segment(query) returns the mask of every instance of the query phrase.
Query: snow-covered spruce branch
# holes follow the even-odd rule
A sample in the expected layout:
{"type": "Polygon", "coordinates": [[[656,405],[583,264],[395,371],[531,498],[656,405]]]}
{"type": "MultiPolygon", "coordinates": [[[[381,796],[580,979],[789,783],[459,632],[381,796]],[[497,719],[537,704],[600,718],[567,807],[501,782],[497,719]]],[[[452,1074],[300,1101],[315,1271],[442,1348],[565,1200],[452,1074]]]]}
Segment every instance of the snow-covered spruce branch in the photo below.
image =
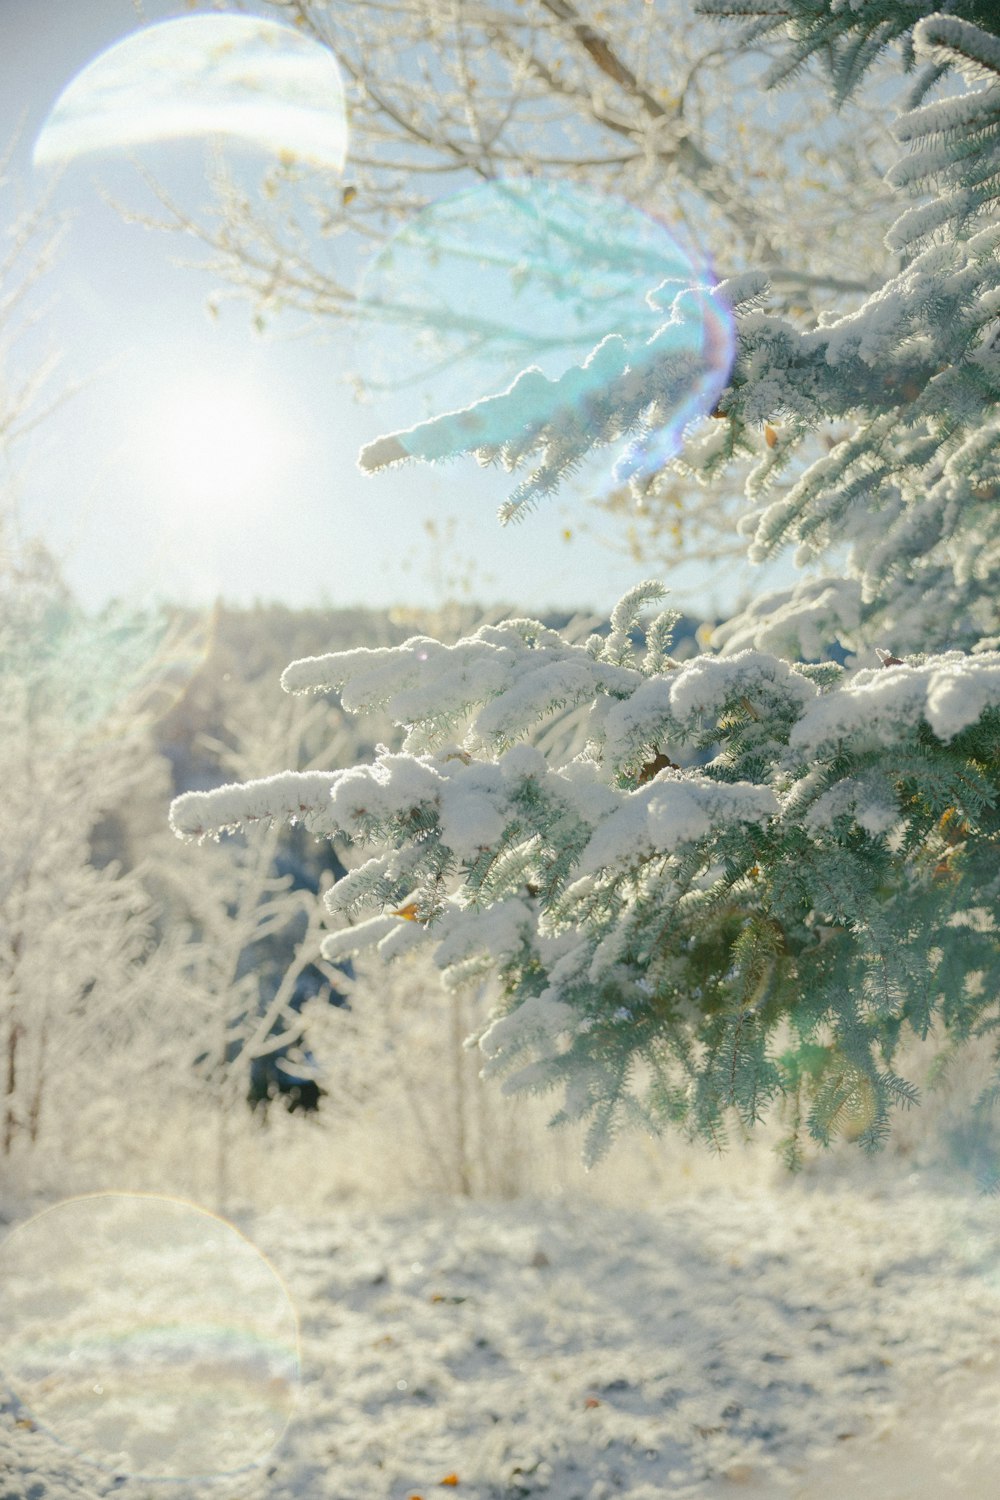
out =
{"type": "MultiPolygon", "coordinates": [[[[677,465],[697,479],[711,479],[738,452],[759,454],[747,491],[759,508],[752,551],[760,559],[793,542],[809,555],[862,534],[858,557],[869,551],[866,529],[873,511],[884,511],[881,527],[898,569],[929,587],[930,573],[953,559],[955,535],[976,532],[978,552],[992,556],[999,544],[996,509],[958,458],[969,439],[991,434],[990,455],[997,451],[995,424],[990,419],[1000,394],[1000,360],[991,341],[1000,307],[999,229],[990,226],[965,243],[931,246],[855,311],[806,333],[759,310],[762,280],[750,277],[715,288],[712,297],[732,304],[737,318],[737,346],[727,388],[718,398],[715,420],[692,431],[677,465]],[[774,504],[761,504],[775,478],[793,461],[804,435],[833,421],[854,423],[853,432],[805,470],[774,504]],[[919,536],[906,539],[912,512],[934,488],[937,511],[922,511],[919,536]],[[780,424],[780,436],[762,446],[756,432],[771,420],[780,424]]],[[[553,382],[536,370],[524,372],[507,392],[377,441],[362,452],[361,464],[370,471],[410,458],[432,461],[466,452],[514,470],[533,460],[536,465],[510,496],[503,514],[508,519],[556,488],[591,450],[631,434],[633,440],[619,462],[619,475],[643,483],[663,462],[658,435],[685,404],[695,417],[711,374],[711,359],[692,342],[699,319],[684,325],[683,292],[673,302],[670,319],[654,338],[636,349],[618,335],[606,338],[586,363],[553,382]]],[[[961,622],[965,613],[968,580],[944,576],[929,613],[961,622]]]]}
{"type": "Polygon", "coordinates": [[[891,1069],[896,1044],[908,1029],[924,1034],[936,1016],[960,1038],[995,1022],[1000,956],[992,916],[1000,890],[1000,653],[947,654],[844,675],[836,665],[798,666],[753,650],[673,664],[665,654],[669,622],[663,616],[648,630],[644,650],[632,645],[635,616],[659,591],[643,584],[618,608],[610,636],[574,646],[535,621],[490,626],[450,647],[420,636],[397,648],[351,651],[292,664],[283,680],[291,691],[339,689],[353,706],[385,705],[408,733],[401,752],[380,749],[373,765],[302,777],[282,776],[177,798],[170,816],[179,836],[199,839],[265,819],[301,819],[319,835],[341,834],[374,854],[332,889],[327,904],[353,922],[324,941],[328,959],[373,948],[387,960],[425,944],[453,986],[493,975],[502,999],[479,1039],[488,1072],[507,1074],[510,1089],[565,1089],[561,1118],[590,1118],[589,1155],[599,1156],[619,1121],[679,1122],[717,1142],[732,1110],[749,1125],[777,1095],[805,1098],[807,1128],[822,1140],[849,1116],[868,1147],[883,1139],[890,1107],[913,1092],[891,1069]],[[530,742],[534,730],[570,703],[589,704],[583,748],[565,763],[548,762],[530,742]]]}
{"type": "Polygon", "coordinates": [[[934,9],[922,0],[698,0],[696,8],[700,14],[743,23],[745,44],[782,33],[786,44],[766,75],[765,86],[774,87],[790,81],[814,55],[828,71],[834,98],[840,105],[848,100],[880,55],[900,38],[905,67],[911,68],[916,57],[926,56],[936,46],[947,51],[944,66],[955,65],[953,52],[962,53],[964,42],[969,60],[982,60],[990,39],[977,26],[957,18],[925,13],[934,9]]]}
{"type": "MultiPolygon", "coordinates": [[[[719,480],[734,460],[756,458],[748,480],[746,527],[756,561],[792,545],[800,562],[811,563],[831,547],[846,548],[850,609],[834,625],[846,648],[863,652],[888,637],[903,651],[965,647],[1000,636],[1000,425],[1000,229],[995,221],[1000,192],[996,36],[960,17],[919,16],[919,7],[878,0],[859,8],[796,0],[780,7],[713,0],[712,13],[755,16],[766,26],[796,20],[795,61],[828,48],[839,86],[852,83],[893,34],[904,34],[935,75],[958,68],[969,86],[964,94],[912,108],[895,125],[899,140],[914,149],[890,170],[890,184],[919,198],[891,226],[887,242],[901,253],[902,266],[857,308],[824,315],[808,330],[767,312],[765,279],[747,274],[711,287],[666,283],[648,298],[665,320],[650,340],[608,335],[583,363],[554,380],[528,369],[506,391],[373,442],[359,461],[368,473],[409,459],[435,461],[465,453],[523,474],[501,514],[508,520],[551,492],[594,450],[623,443],[616,474],[642,491],[664,466],[703,483],[719,480]],[[816,459],[804,445],[821,439],[833,448],[816,459]],[[791,482],[775,493],[774,484],[791,470],[791,482]],[[720,379],[720,350],[732,351],[720,379]],[[670,456],[686,423],[684,448],[670,456]]],[[[780,603],[790,634],[811,629],[816,591],[812,579],[780,603]]],[[[736,626],[750,643],[763,645],[747,618],[736,626]]]]}
{"type": "MultiPolygon", "coordinates": [[[[731,306],[724,298],[739,291],[736,281],[713,288],[666,283],[647,294],[652,309],[666,312],[663,322],[648,339],[608,334],[579,366],[573,365],[553,380],[534,367],[521,373],[505,392],[373,441],[358,455],[361,470],[370,474],[410,459],[432,461],[474,452],[483,464],[497,462],[512,473],[536,453],[542,457],[535,471],[514,491],[501,514],[507,521],[552,491],[588,451],[634,435],[634,440],[619,460],[616,473],[622,480],[647,477],[664,464],[658,441],[662,428],[679,420],[692,420],[714,404],[724,386],[731,359],[731,306]]],[[[766,282],[750,277],[748,297],[755,299],[766,282]]]]}
{"type": "MultiPolygon", "coordinates": [[[[803,334],[787,321],[758,311],[767,283],[755,275],[675,294],[668,321],[646,342],[609,334],[584,362],[553,381],[536,369],[523,372],[507,391],[376,440],[361,451],[359,466],[369,474],[409,459],[435,461],[468,453],[513,471],[537,453],[542,458],[536,470],[510,497],[509,515],[551,491],[588,452],[634,433],[640,436],[620,461],[620,477],[649,474],[642,458],[656,462],[656,434],[675,418],[682,400],[689,403],[691,421],[706,410],[704,395],[714,376],[716,351],[725,338],[725,305],[735,311],[737,340],[728,384],[719,396],[717,414],[745,429],[782,418],[806,429],[868,409],[897,418],[905,405],[909,426],[941,409],[942,383],[927,391],[931,377],[973,359],[980,347],[983,329],[996,319],[995,295],[1000,282],[996,258],[998,230],[989,229],[967,246],[934,246],[873,294],[860,309],[803,334]],[[941,326],[941,313],[948,309],[966,314],[957,325],[941,326]],[[708,306],[716,329],[704,335],[700,323],[708,306]],[[685,302],[697,299],[697,316],[687,311],[685,302]]],[[[984,411],[997,396],[990,384],[979,404],[984,411]]]]}
{"type": "Polygon", "coordinates": [[[1000,80],[1000,39],[961,17],[935,13],[920,20],[914,29],[914,46],[917,56],[959,70],[969,84],[984,83],[995,86],[1000,80]]]}

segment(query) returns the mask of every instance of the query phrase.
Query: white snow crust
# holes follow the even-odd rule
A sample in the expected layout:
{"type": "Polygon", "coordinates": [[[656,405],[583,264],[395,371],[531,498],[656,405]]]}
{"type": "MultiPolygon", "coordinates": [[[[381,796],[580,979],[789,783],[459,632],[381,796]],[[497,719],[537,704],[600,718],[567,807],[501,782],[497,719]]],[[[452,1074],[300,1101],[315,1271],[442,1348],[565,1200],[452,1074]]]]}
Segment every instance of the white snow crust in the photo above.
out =
{"type": "Polygon", "coordinates": [[[684,843],[698,841],[714,829],[735,822],[759,822],[776,815],[779,809],[773,791],[747,782],[719,783],[689,773],[661,772],[647,785],[626,795],[622,806],[605,818],[592,836],[578,865],[579,875],[591,874],[623,864],[627,865],[649,853],[671,853],[684,843]]]}
{"type": "Polygon", "coordinates": [[[804,753],[817,754],[848,738],[873,745],[894,743],[902,726],[912,726],[923,718],[937,737],[947,742],[977,720],[986,709],[1000,704],[1000,653],[986,652],[971,657],[956,651],[934,656],[919,666],[903,665],[860,670],[840,691],[822,696],[810,704],[790,733],[790,745],[804,753]]]}
{"type": "Polygon", "coordinates": [[[688,1192],[639,1211],[577,1199],[493,1204],[437,1200],[393,1211],[332,1209],[321,1221],[299,1221],[285,1213],[241,1216],[239,1226],[274,1263],[300,1312],[303,1358],[301,1397],[292,1424],[266,1464],[233,1479],[151,1486],[85,1467],[31,1425],[10,1397],[0,1407],[0,1461],[11,1500],[101,1500],[114,1493],[144,1500],[166,1492],[183,1500],[390,1500],[453,1494],[465,1500],[724,1500],[735,1495],[772,1500],[987,1500],[995,1493],[1000,1362],[1000,1205],[921,1178],[865,1183],[860,1169],[851,1180],[809,1180],[688,1192]]]}

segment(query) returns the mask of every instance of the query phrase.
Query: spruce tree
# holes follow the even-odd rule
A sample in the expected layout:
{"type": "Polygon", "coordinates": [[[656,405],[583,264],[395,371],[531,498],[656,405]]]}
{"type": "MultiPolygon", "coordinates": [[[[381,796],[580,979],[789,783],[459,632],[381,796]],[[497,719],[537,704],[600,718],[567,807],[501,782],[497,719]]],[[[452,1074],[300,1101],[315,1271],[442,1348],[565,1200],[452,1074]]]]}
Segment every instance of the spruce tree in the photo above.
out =
{"type": "Polygon", "coordinates": [[[893,129],[906,150],[890,173],[901,207],[887,241],[897,257],[892,276],[858,307],[803,329],[770,311],[764,276],[647,289],[664,320],[652,337],[609,335],[580,367],[555,380],[528,370],[505,392],[376,441],[360,455],[365,470],[470,453],[520,473],[507,513],[515,516],[553,490],[598,445],[623,444],[616,473],[639,491],[667,463],[695,485],[751,454],[745,524],[756,559],[793,545],[802,560],[828,559],[830,571],[757,601],[713,634],[711,650],[683,664],[669,656],[673,617],[657,582],[641,583],[617,605],[608,633],[575,643],[529,618],[486,626],[451,647],[420,636],[397,648],[359,649],[292,663],[282,681],[289,692],[339,692],[348,710],[388,709],[405,732],[401,747],[357,768],[284,775],[179,798],[171,813],[176,832],[192,839],[282,818],[374,850],[330,892],[330,907],[348,920],[323,946],[332,960],[373,948],[387,960],[427,944],[450,986],[493,981],[499,999],[479,1038],[487,1072],[505,1075],[509,1090],[562,1090],[557,1120],[589,1120],[588,1156],[598,1157],[620,1124],[669,1125],[720,1143],[734,1119],[750,1126],[781,1101],[790,1120],[785,1153],[795,1162],[804,1132],[824,1143],[846,1127],[869,1150],[885,1141],[892,1108],[918,1096],[894,1065],[903,1039],[935,1032],[949,1046],[996,1030],[1000,965],[1000,602],[1000,18],[986,0],[957,0],[946,16],[891,0],[703,0],[704,11],[786,39],[770,85],[819,62],[842,109],[878,52],[894,45],[913,81],[893,129]],[[688,425],[680,453],[665,459],[658,435],[686,389],[701,379],[727,325],[735,328],[735,351],[711,413],[688,425]],[[546,732],[572,712],[576,739],[546,732]]]}

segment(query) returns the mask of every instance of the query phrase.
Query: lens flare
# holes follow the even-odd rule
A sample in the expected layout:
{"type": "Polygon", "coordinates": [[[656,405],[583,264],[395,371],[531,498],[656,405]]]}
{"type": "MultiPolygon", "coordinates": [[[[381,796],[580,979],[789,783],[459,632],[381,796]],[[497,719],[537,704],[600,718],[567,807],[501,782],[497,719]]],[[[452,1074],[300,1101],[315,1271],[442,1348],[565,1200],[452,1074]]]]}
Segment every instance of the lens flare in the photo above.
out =
{"type": "Polygon", "coordinates": [[[347,127],[343,85],[338,64],[327,48],[285,25],[248,16],[202,15],[165,21],[136,31],[97,56],[61,91],[34,144],[34,166],[63,165],[89,153],[127,150],[146,144],[209,136],[222,136],[278,156],[283,163],[303,162],[339,173],[346,159],[347,127]]]}
{"type": "Polygon", "coordinates": [[[142,610],[117,601],[90,615],[48,583],[35,584],[27,574],[13,574],[0,588],[0,599],[6,630],[0,649],[0,681],[11,704],[28,694],[36,723],[56,722],[67,745],[104,738],[141,737],[146,714],[161,720],[183,696],[210,656],[216,628],[215,611],[175,618],[156,606],[142,610]]]}
{"type": "Polygon", "coordinates": [[[655,434],[645,441],[642,461],[632,454],[624,461],[632,473],[645,462],[659,463],[677,451],[685,424],[711,411],[727,381],[734,353],[733,320],[728,308],[711,293],[711,268],[681,247],[662,223],[624,201],[579,187],[533,180],[490,183],[429,206],[398,232],[365,272],[359,290],[365,333],[362,377],[372,389],[411,391],[424,401],[424,417],[466,406],[472,400],[504,389],[530,366],[552,381],[574,372],[549,399],[562,401],[568,391],[582,417],[623,370],[610,345],[597,358],[587,358],[611,334],[627,344],[627,369],[642,375],[644,366],[670,359],[682,374],[665,418],[660,400],[655,434]]]}
{"type": "Polygon", "coordinates": [[[233,1225],[187,1202],[153,1195],[110,1193],[72,1199],[49,1208],[15,1229],[0,1247],[0,1357],[4,1374],[15,1397],[50,1436],[84,1460],[119,1473],[143,1479],[195,1479],[231,1474],[261,1463],[280,1438],[292,1414],[299,1372],[297,1321],[290,1299],[275,1269],[233,1225]]]}

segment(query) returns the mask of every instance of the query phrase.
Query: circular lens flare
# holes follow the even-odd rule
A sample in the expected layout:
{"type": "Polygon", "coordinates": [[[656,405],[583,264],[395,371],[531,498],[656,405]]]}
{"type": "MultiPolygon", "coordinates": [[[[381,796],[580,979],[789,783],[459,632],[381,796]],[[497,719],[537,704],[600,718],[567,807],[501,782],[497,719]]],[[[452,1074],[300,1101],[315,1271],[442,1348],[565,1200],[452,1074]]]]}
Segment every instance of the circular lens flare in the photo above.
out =
{"type": "Polygon", "coordinates": [[[343,84],[337,63],[330,50],[286,25],[247,16],[203,15],[165,21],[136,31],[97,56],[63,90],[50,111],[34,144],[34,166],[62,165],[92,152],[126,151],[145,144],[219,135],[278,157],[285,165],[300,161],[340,173],[346,160],[347,126],[343,84]]]}
{"type": "Polygon", "coordinates": [[[0,1246],[0,1357],[9,1388],[42,1428],[80,1458],[116,1472],[146,1479],[194,1479],[230,1474],[261,1463],[279,1440],[291,1416],[299,1374],[297,1321],[291,1301],[275,1269],[233,1225],[187,1202],[153,1195],[109,1193],[66,1200],[17,1227],[0,1246]]]}

